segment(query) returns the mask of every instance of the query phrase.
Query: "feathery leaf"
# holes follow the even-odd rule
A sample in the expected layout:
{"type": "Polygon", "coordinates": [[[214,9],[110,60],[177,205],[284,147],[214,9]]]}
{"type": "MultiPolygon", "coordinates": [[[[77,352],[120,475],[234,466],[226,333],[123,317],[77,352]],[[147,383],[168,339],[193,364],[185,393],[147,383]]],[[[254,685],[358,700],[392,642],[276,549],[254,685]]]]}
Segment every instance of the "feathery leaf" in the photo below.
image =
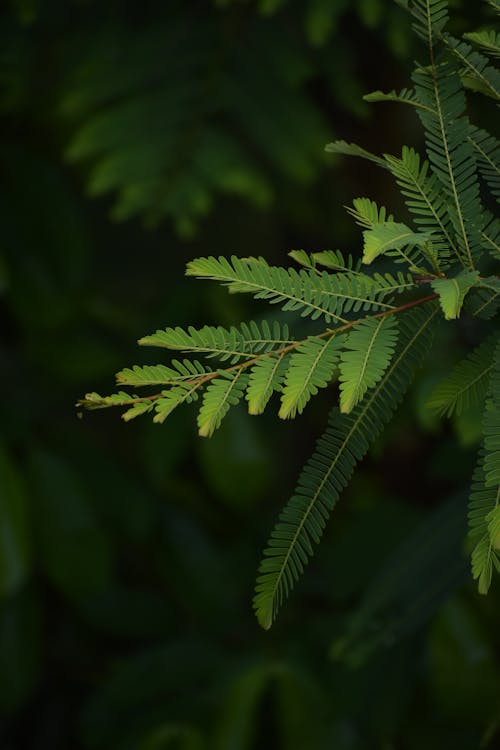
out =
{"type": "Polygon", "coordinates": [[[266,629],[270,627],[279,609],[293,587],[313,553],[313,543],[318,543],[330,514],[338,499],[343,488],[347,485],[356,464],[366,453],[369,446],[392,416],[430,345],[433,321],[437,311],[435,304],[429,304],[426,308],[412,311],[402,315],[400,321],[400,333],[396,355],[382,379],[350,414],[341,415],[336,407],[331,413],[327,430],[316,446],[315,452],[302,471],[295,493],[281,514],[280,519],[270,537],[258,577],[254,605],[259,622],[266,629]]]}
{"type": "Polygon", "coordinates": [[[292,418],[301,413],[312,396],[316,395],[318,389],[327,387],[336,371],[341,349],[345,341],[345,336],[337,335],[325,340],[315,337],[310,337],[294,351],[290,358],[290,365],[287,372],[282,394],[279,415],[282,419],[292,418]]]}
{"type": "Polygon", "coordinates": [[[450,417],[455,412],[459,415],[475,404],[483,403],[487,393],[492,365],[493,353],[497,338],[494,333],[472,351],[469,355],[455,366],[449,375],[434,388],[427,402],[427,407],[444,416],[450,417]]]}
{"type": "Polygon", "coordinates": [[[367,318],[359,323],[349,334],[344,351],[342,353],[339,369],[340,393],[340,413],[349,413],[362,399],[368,389],[376,385],[389,365],[396,345],[398,328],[395,316],[377,319],[367,318]]]}
{"type": "Polygon", "coordinates": [[[439,296],[440,303],[446,320],[450,320],[458,318],[466,295],[469,290],[477,284],[479,276],[478,271],[468,271],[464,270],[454,278],[438,279],[434,279],[431,283],[432,288],[439,296]]]}

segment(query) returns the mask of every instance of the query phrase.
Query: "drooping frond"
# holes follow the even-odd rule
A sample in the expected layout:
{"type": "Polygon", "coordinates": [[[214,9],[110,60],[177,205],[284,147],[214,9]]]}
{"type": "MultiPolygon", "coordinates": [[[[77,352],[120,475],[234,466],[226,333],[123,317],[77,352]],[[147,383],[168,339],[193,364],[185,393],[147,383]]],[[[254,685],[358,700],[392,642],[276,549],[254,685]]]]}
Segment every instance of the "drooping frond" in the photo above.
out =
{"type": "Polygon", "coordinates": [[[303,317],[310,316],[314,319],[324,316],[327,322],[334,320],[346,323],[345,314],[363,311],[390,309],[391,305],[382,301],[388,292],[369,276],[349,273],[330,274],[326,272],[319,274],[314,270],[276,267],[254,258],[240,259],[233,256],[230,261],[223,257],[211,257],[192,260],[187,267],[187,275],[218,281],[228,286],[230,291],[252,293],[256,299],[266,299],[272,304],[281,304],[284,310],[300,311],[303,317]]]}
{"type": "Polygon", "coordinates": [[[500,339],[497,339],[497,345],[494,354],[489,393],[483,418],[484,446],[485,452],[483,469],[485,477],[485,483],[486,487],[498,487],[500,484],[500,339]]]}
{"type": "Polygon", "coordinates": [[[427,402],[427,407],[444,416],[450,417],[454,413],[460,414],[468,409],[473,405],[483,403],[489,386],[490,375],[492,368],[493,353],[497,340],[496,335],[491,335],[465,358],[454,367],[450,374],[435,387],[427,402]]]}
{"type": "Polygon", "coordinates": [[[474,44],[479,47],[485,52],[493,57],[498,58],[500,57],[500,33],[498,33],[493,30],[483,30],[485,31],[467,33],[463,35],[463,37],[474,44]]]}
{"type": "Polygon", "coordinates": [[[473,578],[478,581],[478,589],[480,594],[486,594],[490,586],[494,566],[500,573],[500,549],[492,544],[498,545],[498,538],[496,534],[492,540],[489,527],[490,520],[497,515],[500,502],[500,486],[494,487],[486,487],[483,464],[484,460],[484,454],[482,450],[479,455],[478,464],[473,476],[469,507],[469,516],[470,537],[475,543],[471,558],[473,578]]]}
{"type": "Polygon", "coordinates": [[[258,359],[251,369],[249,376],[249,382],[246,394],[249,414],[255,415],[263,413],[268,402],[274,392],[282,390],[282,387],[289,363],[285,357],[285,354],[281,353],[272,356],[258,359]]]}
{"type": "Polygon", "coordinates": [[[279,415],[283,419],[292,418],[301,413],[312,396],[316,395],[318,389],[327,387],[336,372],[341,350],[346,338],[340,334],[325,340],[315,337],[310,337],[294,351],[290,358],[290,365],[287,372],[282,394],[279,415]]]}
{"type": "Polygon", "coordinates": [[[469,132],[469,137],[473,145],[476,156],[479,172],[488,185],[492,193],[499,202],[500,200],[500,145],[499,141],[484,130],[471,126],[469,132]]]}
{"type": "Polygon", "coordinates": [[[334,408],[329,419],[329,426],[317,445],[314,454],[302,471],[296,491],[283,511],[268,543],[257,582],[254,604],[259,622],[265,629],[270,627],[280,607],[302,572],[313,552],[313,544],[318,543],[330,514],[343,488],[347,485],[356,464],[366,453],[371,442],[376,438],[383,426],[391,417],[430,346],[432,323],[438,309],[433,303],[424,308],[403,314],[400,319],[400,333],[397,350],[390,366],[380,381],[351,413],[342,415],[334,408]]]}
{"type": "Polygon", "coordinates": [[[500,573],[500,553],[498,529],[498,509],[500,502],[500,343],[497,338],[494,354],[488,394],[483,417],[483,427],[484,441],[473,478],[472,492],[470,497],[469,514],[470,536],[476,543],[472,556],[472,569],[473,577],[478,580],[479,592],[485,594],[490,587],[493,565],[500,573]]]}
{"type": "Polygon", "coordinates": [[[229,410],[230,406],[234,406],[241,400],[248,382],[248,375],[240,369],[234,372],[220,371],[220,376],[210,382],[203,395],[203,401],[197,419],[199,436],[210,437],[220,425],[222,420],[229,410]]]}
{"type": "Polygon", "coordinates": [[[438,271],[441,266],[445,265],[453,246],[452,231],[447,211],[447,202],[436,177],[429,169],[429,163],[426,159],[421,162],[419,154],[413,149],[405,146],[402,150],[401,159],[389,155],[385,156],[389,168],[401,190],[408,208],[411,213],[416,224],[427,232],[432,232],[432,245],[437,254],[438,267],[433,270],[438,271]]]}
{"type": "MultiPolygon", "coordinates": [[[[387,221],[363,232],[364,244],[363,261],[366,265],[372,263],[374,259],[393,250],[401,250],[406,247],[423,246],[432,240],[432,235],[428,232],[416,232],[404,224],[390,221],[387,221]]],[[[410,260],[411,266],[415,265],[410,260]]]]}
{"type": "Polygon", "coordinates": [[[271,324],[264,320],[259,325],[253,321],[241,324],[238,328],[233,326],[229,329],[219,326],[207,326],[197,329],[191,326],[186,330],[179,327],[159,330],[154,334],[141,338],[138,344],[159,347],[187,352],[195,352],[203,354],[209,357],[218,357],[221,361],[230,360],[233,364],[244,358],[250,358],[257,354],[290,344],[291,340],[287,325],[282,325],[276,321],[271,324]]]}
{"type": "Polygon", "coordinates": [[[447,34],[443,36],[443,40],[461,65],[462,82],[469,88],[479,91],[497,101],[500,100],[500,72],[490,65],[489,61],[486,57],[475,50],[465,42],[458,40],[447,34]]]}
{"type": "Polygon", "coordinates": [[[396,346],[398,329],[396,317],[391,316],[377,319],[367,318],[354,327],[349,334],[341,359],[339,368],[340,394],[340,413],[349,413],[363,398],[367,390],[376,385],[389,365],[396,346]]]}
{"type": "Polygon", "coordinates": [[[472,143],[468,140],[469,130],[469,122],[463,115],[465,108],[465,98],[460,79],[453,65],[449,63],[443,63],[426,69],[418,69],[413,75],[418,98],[434,110],[435,114],[425,110],[419,110],[419,115],[425,130],[428,157],[433,171],[448,202],[448,212],[456,239],[453,244],[457,251],[457,259],[465,268],[474,268],[478,260],[481,249],[480,229],[482,213],[474,150],[472,143]]]}
{"type": "Polygon", "coordinates": [[[439,296],[439,300],[446,320],[451,320],[459,317],[465,297],[468,291],[477,284],[479,276],[477,271],[468,271],[464,270],[453,278],[435,279],[431,282],[431,286],[439,296]]]}
{"type": "Polygon", "coordinates": [[[385,162],[383,158],[374,154],[355,144],[346,142],[341,140],[327,144],[325,147],[325,152],[330,153],[359,157],[372,162],[385,169],[385,162]]]}

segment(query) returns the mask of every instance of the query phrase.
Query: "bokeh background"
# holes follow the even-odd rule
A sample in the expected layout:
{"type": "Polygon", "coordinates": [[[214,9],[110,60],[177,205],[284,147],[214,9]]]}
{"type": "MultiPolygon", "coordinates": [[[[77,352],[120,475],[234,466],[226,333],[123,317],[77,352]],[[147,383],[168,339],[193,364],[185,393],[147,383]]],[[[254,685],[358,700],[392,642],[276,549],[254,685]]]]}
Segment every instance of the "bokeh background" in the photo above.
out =
{"type": "MultiPolygon", "coordinates": [[[[113,372],[136,363],[155,362],[155,354],[135,345],[138,338],[166,325],[233,323],[262,314],[263,307],[182,275],[188,259],[209,254],[261,255],[283,265],[290,249],[359,251],[359,232],[342,206],[366,195],[398,212],[402,206],[389,179],[365,163],[326,157],[324,143],[341,137],[376,151],[397,153],[403,143],[422,145],[414,112],[390,105],[369,108],[361,94],[406,86],[413,61],[425,55],[411,33],[409,18],[390,0],[170,0],[10,0],[0,10],[0,381],[0,750],[375,750],[463,749],[500,747],[499,586],[481,598],[469,578],[465,534],[467,489],[478,438],[478,415],[468,412],[452,425],[440,425],[422,409],[431,386],[475,339],[475,328],[465,319],[457,336],[443,339],[398,416],[368,457],[339,504],[318,554],[271,632],[260,631],[250,609],[255,573],[268,533],[322,427],[334,393],[325,390],[296,422],[283,424],[272,414],[256,419],[236,409],[211,441],[196,437],[195,413],[187,407],[159,427],[146,418],[124,425],[112,411],[79,415],[74,403],[87,391],[113,392],[113,372]]],[[[486,3],[452,2],[456,34],[489,23],[486,3]]],[[[473,113],[493,129],[495,113],[472,98],[473,113]]]]}

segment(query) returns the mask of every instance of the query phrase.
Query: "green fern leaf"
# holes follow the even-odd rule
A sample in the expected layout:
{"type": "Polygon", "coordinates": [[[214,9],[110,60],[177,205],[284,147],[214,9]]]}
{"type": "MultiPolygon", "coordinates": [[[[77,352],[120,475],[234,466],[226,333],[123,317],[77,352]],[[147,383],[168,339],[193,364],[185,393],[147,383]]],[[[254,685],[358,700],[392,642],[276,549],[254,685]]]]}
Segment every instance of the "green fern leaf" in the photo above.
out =
{"type": "Polygon", "coordinates": [[[449,375],[435,387],[427,403],[428,408],[435,411],[442,416],[450,417],[454,413],[459,415],[474,405],[483,403],[488,389],[494,348],[496,344],[497,335],[492,335],[472,351],[470,355],[457,364],[449,375]]]}
{"type": "Polygon", "coordinates": [[[392,214],[388,214],[387,209],[383,206],[378,206],[376,202],[368,198],[357,198],[353,200],[353,207],[346,207],[348,213],[354,217],[358,225],[370,229],[386,222],[392,222],[393,218],[392,214]]]}
{"type": "Polygon", "coordinates": [[[500,573],[500,554],[493,542],[497,542],[496,533],[493,539],[490,530],[490,522],[493,518],[493,532],[497,531],[495,522],[500,504],[500,486],[494,487],[486,487],[483,468],[484,454],[482,449],[479,455],[478,464],[473,476],[469,507],[469,536],[475,543],[471,556],[472,572],[473,578],[478,581],[478,589],[480,594],[487,594],[490,586],[494,566],[500,573]]]}
{"type": "Polygon", "coordinates": [[[246,394],[249,414],[256,415],[263,413],[268,402],[274,391],[281,391],[288,365],[285,354],[282,353],[266,357],[259,358],[253,366],[249,375],[249,383],[246,394]]]}
{"type": "Polygon", "coordinates": [[[385,93],[379,90],[364,95],[363,99],[368,102],[372,103],[387,102],[394,102],[406,104],[418,108],[428,109],[428,107],[418,100],[414,90],[405,88],[398,93],[395,90],[385,93]]]}
{"type": "Polygon", "coordinates": [[[484,446],[485,451],[483,468],[485,480],[485,485],[487,488],[500,486],[500,342],[499,342],[494,353],[493,368],[491,376],[489,398],[487,399],[483,418],[484,446]]]}
{"type": "Polygon", "coordinates": [[[364,242],[363,262],[366,264],[372,263],[375,258],[392,250],[397,250],[408,246],[419,245],[423,245],[431,240],[432,236],[429,232],[415,232],[404,224],[390,221],[387,221],[363,232],[364,242]]]}
{"type": "Polygon", "coordinates": [[[445,266],[450,254],[450,249],[454,247],[454,242],[447,210],[447,202],[436,176],[429,171],[429,163],[426,159],[421,162],[419,154],[413,148],[403,147],[401,159],[389,155],[385,156],[389,169],[396,179],[409,210],[413,215],[415,223],[425,231],[432,233],[432,244],[437,254],[438,262],[433,270],[438,271],[441,266],[445,266]]]}
{"type": "Polygon", "coordinates": [[[446,320],[458,319],[465,297],[468,291],[477,284],[479,276],[477,271],[463,271],[454,278],[440,279],[436,279],[431,282],[431,286],[439,296],[440,303],[446,320]]]}
{"type": "Polygon", "coordinates": [[[282,419],[293,418],[302,412],[312,396],[316,395],[319,389],[327,387],[332,380],[335,373],[340,356],[340,351],[345,341],[345,336],[337,335],[325,340],[315,337],[310,337],[291,355],[289,368],[287,372],[282,394],[279,415],[282,419]]]}
{"type": "Polygon", "coordinates": [[[448,213],[456,239],[453,244],[457,260],[466,268],[473,269],[478,260],[481,250],[480,230],[483,211],[480,199],[474,147],[469,140],[470,127],[467,118],[463,116],[466,102],[460,79],[453,65],[449,63],[442,63],[427,69],[418,69],[413,76],[418,97],[435,112],[420,109],[418,113],[425,130],[428,157],[432,169],[448,202],[448,213]]]}
{"type": "Polygon", "coordinates": [[[483,418],[484,443],[479,455],[478,463],[474,474],[469,507],[469,516],[470,536],[476,543],[472,555],[472,568],[473,578],[478,579],[479,593],[487,594],[491,581],[493,565],[500,571],[500,555],[497,548],[498,534],[498,508],[500,504],[500,344],[497,340],[494,356],[489,390],[483,418]]]}
{"type": "Polygon", "coordinates": [[[500,100],[500,73],[494,68],[489,65],[489,60],[465,42],[458,40],[447,34],[445,34],[442,39],[462,66],[463,83],[468,87],[481,92],[497,101],[500,100]]]}
{"type": "Polygon", "coordinates": [[[254,605],[259,622],[265,629],[270,627],[281,605],[290,592],[313,553],[313,543],[318,543],[328,518],[343,488],[347,485],[356,464],[366,453],[370,444],[390,419],[430,346],[433,321],[437,311],[435,305],[430,304],[425,308],[401,315],[397,352],[390,366],[381,380],[366,396],[351,414],[340,415],[336,408],[332,411],[327,430],[318,443],[312,457],[303,470],[295,493],[283,511],[268,543],[257,582],[254,605]]]}
{"type": "Polygon", "coordinates": [[[248,376],[240,368],[235,372],[228,372],[220,371],[220,377],[213,379],[204,392],[202,405],[198,415],[198,431],[200,436],[209,437],[219,428],[222,420],[232,406],[237,404],[241,400],[248,382],[248,376]]]}
{"type": "Polygon", "coordinates": [[[159,347],[188,352],[196,352],[201,353],[208,357],[218,357],[221,361],[230,360],[233,364],[244,358],[252,358],[255,354],[264,352],[290,344],[291,341],[287,325],[282,326],[277,322],[270,324],[265,320],[259,325],[252,320],[248,323],[242,323],[239,328],[233,326],[229,329],[219,326],[207,326],[197,329],[191,326],[186,331],[180,327],[159,330],[154,334],[141,338],[138,344],[159,347]]]}
{"type": "Polygon", "coordinates": [[[163,365],[141,366],[136,365],[131,368],[126,368],[116,374],[116,380],[119,385],[134,386],[168,385],[176,383],[185,379],[196,377],[209,371],[199,361],[186,359],[181,362],[174,359],[171,368],[163,365]]]}
{"type": "Polygon", "coordinates": [[[487,31],[475,32],[463,34],[464,38],[478,46],[485,52],[493,57],[498,58],[500,57],[500,34],[492,30],[487,31]]]}
{"type": "Polygon", "coordinates": [[[499,202],[500,200],[500,144],[497,139],[492,136],[484,130],[471,126],[469,132],[469,138],[473,146],[476,155],[479,172],[488,185],[492,193],[499,202]]]}
{"type": "Polygon", "coordinates": [[[325,152],[330,153],[359,157],[372,162],[380,166],[385,168],[385,162],[383,158],[376,155],[355,144],[346,142],[342,140],[330,143],[325,146],[325,152]]]}
{"type": "Polygon", "coordinates": [[[360,260],[354,260],[351,255],[344,257],[340,250],[332,251],[327,250],[311,254],[315,265],[320,265],[334,271],[348,272],[350,274],[358,274],[362,265],[360,260]]]}
{"type": "Polygon", "coordinates": [[[362,399],[368,389],[376,385],[383,375],[389,364],[393,355],[397,340],[397,322],[395,316],[377,319],[367,318],[354,328],[349,334],[346,345],[346,350],[342,353],[340,365],[340,413],[349,413],[362,399]]]}
{"type": "Polygon", "coordinates": [[[333,320],[343,323],[349,322],[343,315],[362,311],[379,311],[393,307],[389,304],[383,301],[388,292],[369,276],[351,272],[331,274],[303,268],[299,272],[294,269],[271,266],[262,260],[253,258],[239,259],[233,256],[230,261],[221,256],[195,259],[187,265],[187,274],[200,278],[216,280],[228,286],[231,292],[252,293],[256,299],[265,299],[272,304],[281,304],[284,310],[299,311],[303,317],[307,316],[316,319],[322,316],[329,322],[333,320]]]}
{"type": "Polygon", "coordinates": [[[184,403],[190,403],[198,399],[198,391],[202,385],[201,381],[193,383],[177,385],[167,391],[162,391],[162,397],[155,401],[155,416],[153,422],[162,424],[172,412],[178,406],[184,403]]]}
{"type": "Polygon", "coordinates": [[[447,0],[413,0],[410,5],[409,0],[396,0],[396,2],[411,13],[415,20],[413,28],[417,35],[425,42],[433,46],[440,37],[443,29],[449,20],[448,11],[448,4],[447,0]]]}

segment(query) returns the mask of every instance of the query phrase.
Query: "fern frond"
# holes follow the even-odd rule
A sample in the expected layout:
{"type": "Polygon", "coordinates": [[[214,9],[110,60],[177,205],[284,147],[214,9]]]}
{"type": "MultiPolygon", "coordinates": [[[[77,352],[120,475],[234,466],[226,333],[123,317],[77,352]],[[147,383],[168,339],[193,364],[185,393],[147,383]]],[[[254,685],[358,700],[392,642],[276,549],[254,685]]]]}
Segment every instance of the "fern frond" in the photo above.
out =
{"type": "Polygon", "coordinates": [[[465,42],[458,40],[447,34],[445,34],[442,39],[462,66],[463,83],[469,88],[479,91],[497,101],[500,100],[500,72],[490,65],[489,61],[486,57],[475,50],[465,42]]]}
{"type": "Polygon", "coordinates": [[[447,0],[414,0],[411,3],[407,0],[396,0],[396,2],[407,10],[409,10],[415,21],[412,26],[417,35],[432,48],[441,35],[443,29],[449,20],[448,11],[448,4],[447,0]]]}
{"type": "Polygon", "coordinates": [[[355,144],[346,142],[341,140],[326,144],[325,151],[329,153],[359,157],[372,162],[385,169],[385,162],[383,158],[374,154],[355,144]]]}
{"type": "Polygon", "coordinates": [[[439,296],[440,304],[446,320],[450,320],[458,318],[467,292],[478,283],[479,275],[477,271],[467,271],[465,270],[453,278],[437,279],[432,280],[431,285],[434,290],[439,296]]]}
{"type": "Polygon", "coordinates": [[[282,390],[282,387],[289,363],[284,352],[269,357],[259,358],[253,366],[249,374],[249,382],[246,394],[249,414],[256,415],[263,413],[268,402],[274,392],[282,390]]]}
{"type": "Polygon", "coordinates": [[[371,441],[375,439],[396,408],[430,346],[432,326],[437,310],[436,305],[432,304],[427,307],[401,315],[397,352],[384,376],[350,415],[340,415],[336,407],[331,413],[327,430],[318,443],[312,457],[303,469],[295,493],[283,511],[268,543],[257,582],[254,606],[260,624],[265,628],[270,627],[281,605],[290,592],[313,553],[313,543],[318,543],[328,518],[343,488],[347,485],[356,464],[366,453],[371,441]]]}
{"type": "Polygon", "coordinates": [[[465,306],[469,314],[484,320],[489,320],[494,317],[500,308],[500,292],[490,289],[484,288],[477,286],[467,295],[465,306]]]}
{"type": "Polygon", "coordinates": [[[375,258],[392,250],[400,250],[408,246],[421,246],[431,241],[432,235],[428,232],[415,232],[404,224],[391,221],[387,221],[363,232],[364,244],[363,261],[366,265],[372,263],[375,258]]]}
{"type": "Polygon", "coordinates": [[[474,44],[479,47],[485,52],[493,57],[498,58],[500,57],[500,34],[492,30],[487,30],[479,32],[472,32],[464,34],[463,37],[474,44]]]}
{"type": "Polygon", "coordinates": [[[486,594],[490,586],[493,566],[500,572],[500,551],[498,547],[498,509],[500,502],[500,343],[497,338],[488,393],[483,418],[484,444],[479,454],[478,463],[474,474],[469,509],[470,536],[476,543],[472,556],[472,569],[473,577],[478,580],[479,593],[486,594]]]}
{"type": "Polygon", "coordinates": [[[363,96],[364,100],[371,103],[388,102],[394,102],[406,104],[415,107],[429,110],[428,106],[419,101],[414,90],[405,88],[398,93],[394,90],[386,93],[379,90],[370,93],[363,96]]]}
{"type": "Polygon", "coordinates": [[[202,382],[198,381],[188,384],[179,384],[168,390],[162,392],[162,396],[154,402],[155,414],[153,421],[159,424],[163,423],[172,412],[178,406],[184,403],[190,403],[198,399],[198,390],[202,387],[202,382]]]}
{"type": "Polygon", "coordinates": [[[311,316],[314,320],[324,314],[329,321],[333,318],[346,323],[346,319],[333,315],[327,305],[316,304],[304,288],[304,277],[308,280],[310,289],[310,278],[305,270],[299,272],[292,268],[273,267],[264,262],[253,259],[242,259],[232,256],[230,261],[222,256],[218,258],[212,256],[205,258],[199,258],[189,262],[187,266],[186,275],[218,281],[228,286],[231,292],[252,293],[256,299],[266,299],[272,304],[282,304],[284,310],[301,310],[301,316],[311,316]]]}
{"type": "Polygon", "coordinates": [[[348,272],[350,274],[359,274],[362,264],[361,260],[357,259],[355,260],[350,254],[346,256],[343,255],[340,250],[333,251],[329,250],[312,253],[312,257],[315,264],[320,265],[331,270],[336,271],[348,272]]]}
{"type": "Polygon", "coordinates": [[[483,468],[485,480],[485,486],[488,488],[500,486],[500,340],[497,338],[497,345],[494,353],[489,395],[486,404],[483,419],[484,447],[485,452],[483,468]]]}
{"type": "Polygon", "coordinates": [[[413,149],[405,146],[402,150],[401,159],[389,155],[385,155],[388,166],[401,190],[402,195],[405,196],[405,202],[414,219],[415,223],[425,231],[432,232],[432,243],[437,255],[437,266],[434,270],[439,272],[440,268],[447,260],[454,245],[447,209],[447,202],[435,175],[429,171],[429,163],[426,159],[421,162],[419,154],[413,149]]]}
{"type": "Polygon", "coordinates": [[[248,376],[241,368],[234,372],[220,371],[220,376],[210,382],[203,395],[203,401],[197,419],[199,436],[210,437],[220,425],[224,417],[232,406],[236,405],[242,398],[248,382],[248,376]]]}
{"type": "Polygon", "coordinates": [[[340,413],[349,413],[363,398],[367,390],[376,385],[389,365],[396,345],[398,328],[395,315],[378,319],[368,318],[362,321],[349,333],[345,348],[342,354],[339,368],[340,396],[340,413]]]}
{"type": "Polygon", "coordinates": [[[464,359],[454,367],[451,373],[434,388],[426,404],[428,408],[435,411],[441,416],[451,417],[453,413],[459,415],[475,404],[483,403],[488,389],[493,357],[493,353],[497,339],[496,335],[492,335],[476,348],[464,359]]]}
{"type": "Polygon", "coordinates": [[[469,536],[475,543],[471,558],[473,578],[478,581],[478,589],[480,594],[487,594],[490,586],[494,566],[500,573],[500,551],[493,543],[497,544],[497,535],[492,539],[489,526],[492,515],[496,517],[500,503],[500,486],[494,487],[487,487],[485,483],[484,468],[484,451],[480,450],[478,464],[473,475],[469,507],[469,536]]]}
{"type": "Polygon", "coordinates": [[[233,326],[228,329],[221,326],[207,326],[197,329],[191,326],[186,330],[179,327],[159,330],[154,334],[141,338],[138,343],[142,345],[161,347],[187,352],[196,352],[204,354],[208,357],[218,357],[221,361],[230,360],[233,364],[246,357],[250,358],[257,354],[290,344],[292,340],[287,325],[282,325],[276,321],[271,324],[264,320],[259,325],[253,321],[241,324],[239,328],[233,326]]]}
{"type": "Polygon", "coordinates": [[[500,220],[497,218],[492,216],[489,212],[485,211],[485,217],[484,226],[481,232],[481,239],[484,247],[496,261],[500,261],[500,220]]]}
{"type": "Polygon", "coordinates": [[[178,383],[180,381],[192,378],[211,371],[206,369],[203,364],[196,360],[192,360],[184,359],[183,361],[173,360],[170,367],[163,365],[139,366],[136,365],[131,368],[125,368],[116,374],[116,380],[119,385],[134,386],[169,385],[178,383]]]}
{"type": "Polygon", "coordinates": [[[442,63],[437,66],[433,65],[427,70],[419,69],[413,75],[419,99],[434,109],[436,114],[427,111],[419,110],[419,115],[425,130],[428,157],[432,168],[449,203],[448,212],[456,237],[454,246],[457,250],[457,260],[466,268],[474,269],[479,257],[481,249],[480,229],[483,211],[480,199],[475,157],[473,147],[468,139],[469,131],[469,122],[463,115],[465,108],[465,97],[458,74],[450,63],[442,63]]]}
{"type": "Polygon", "coordinates": [[[106,396],[102,396],[96,392],[92,392],[85,394],[84,398],[77,403],[77,406],[82,406],[88,410],[92,410],[106,408],[114,406],[131,406],[137,397],[121,390],[120,392],[106,396]]]}
{"type": "Polygon", "coordinates": [[[376,202],[364,197],[353,199],[353,208],[346,206],[346,209],[349,214],[354,217],[358,225],[365,228],[372,228],[380,224],[393,221],[393,215],[388,213],[384,206],[378,206],[376,202]]]}
{"type": "Polygon", "coordinates": [[[325,272],[318,274],[316,270],[275,267],[255,258],[239,259],[233,256],[230,261],[222,257],[200,258],[190,262],[187,267],[187,275],[219,281],[228,286],[230,291],[252,293],[256,299],[266,299],[272,304],[281,304],[284,310],[300,311],[303,317],[310,316],[314,319],[324,316],[327,322],[334,320],[344,323],[349,322],[342,315],[353,312],[391,309],[391,305],[382,301],[386,294],[368,275],[345,273],[329,274],[325,272]]]}
{"type": "Polygon", "coordinates": [[[469,132],[469,138],[472,143],[476,156],[479,172],[488,185],[492,193],[499,202],[500,200],[500,145],[499,141],[484,130],[471,126],[469,132]]]}
{"type": "Polygon", "coordinates": [[[279,415],[282,419],[293,418],[302,412],[312,396],[316,395],[319,389],[327,387],[331,381],[337,369],[341,349],[345,341],[345,336],[337,335],[325,340],[315,337],[310,337],[294,351],[290,358],[290,363],[283,388],[279,415]]]}

